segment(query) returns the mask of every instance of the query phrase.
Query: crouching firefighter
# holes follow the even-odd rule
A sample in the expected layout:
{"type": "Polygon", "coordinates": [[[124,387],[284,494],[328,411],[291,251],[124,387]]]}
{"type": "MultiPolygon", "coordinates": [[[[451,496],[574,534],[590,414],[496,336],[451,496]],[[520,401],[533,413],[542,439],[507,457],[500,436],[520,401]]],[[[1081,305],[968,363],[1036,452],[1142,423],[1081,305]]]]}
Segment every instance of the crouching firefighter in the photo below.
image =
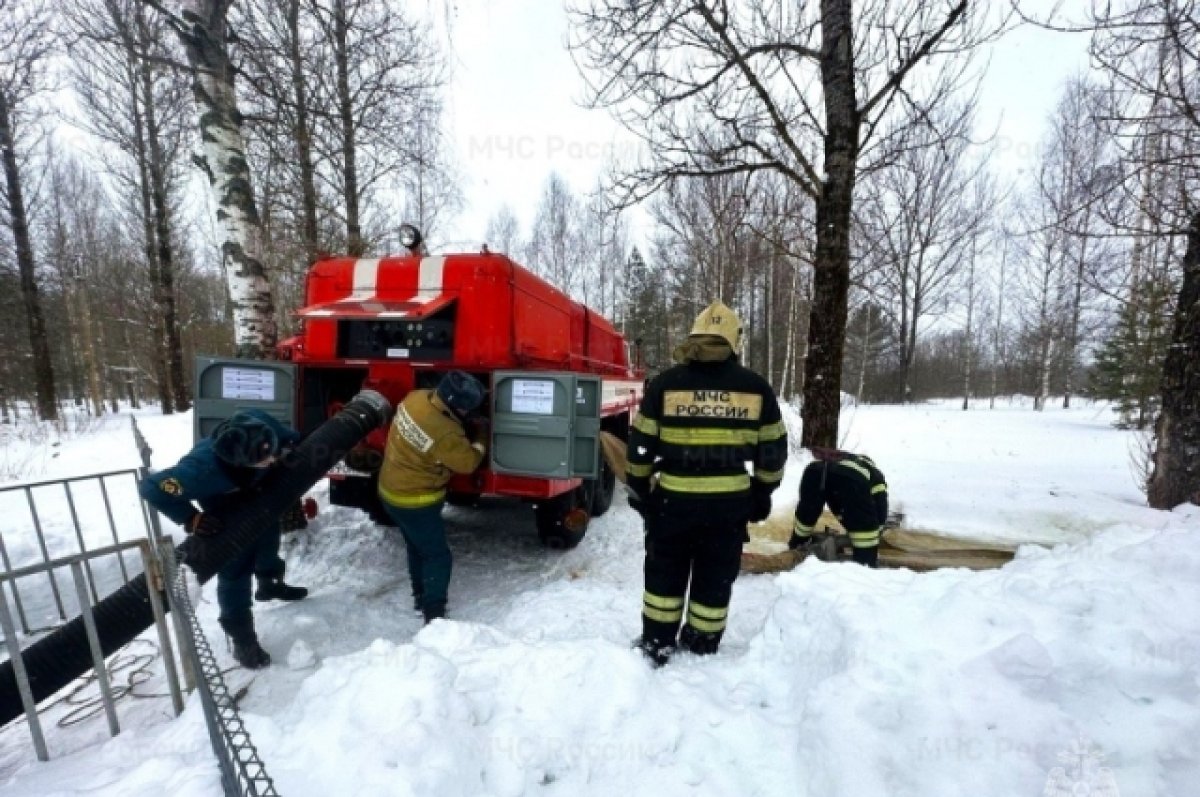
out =
{"type": "MultiPolygon", "coordinates": [[[[224,527],[218,516],[251,497],[283,449],[297,445],[301,436],[261,410],[244,410],[217,425],[210,437],[201,440],[174,466],[150,475],[140,484],[139,491],[144,501],[197,537],[220,534],[224,527]]],[[[219,622],[232,643],[233,657],[244,667],[256,669],[268,666],[272,660],[257,639],[251,606],[251,575],[256,577],[258,585],[253,599],[295,601],[306,597],[309,590],[284,583],[285,565],[279,554],[281,536],[279,524],[275,522],[255,539],[254,543],[218,571],[217,597],[220,610],[219,622]]]]}
{"type": "Polygon", "coordinates": [[[792,549],[808,550],[813,540],[813,528],[827,504],[849,535],[855,561],[872,568],[878,565],[878,550],[882,529],[888,519],[888,494],[884,475],[868,456],[826,448],[812,447],[813,460],[803,472],[792,534],[788,545],[792,549]]]}
{"type": "Polygon", "coordinates": [[[650,381],[628,439],[626,481],[634,494],[630,504],[643,515],[646,531],[645,582],[642,611],[643,633],[636,644],[657,667],[666,662],[678,645],[698,655],[716,653],[726,626],[732,586],[738,572],[747,522],[763,520],[771,513],[771,494],[780,483],[787,455],[786,432],[775,395],[766,379],[739,364],[736,353],[741,337],[740,323],[733,311],[718,300],[699,314],[687,340],[673,352],[677,364],[650,381]],[[748,473],[745,462],[753,463],[753,475],[748,473]]]}
{"type": "Polygon", "coordinates": [[[446,495],[446,486],[453,473],[468,474],[480,466],[486,453],[483,441],[472,442],[465,431],[466,417],[482,404],[486,388],[476,379],[463,371],[449,371],[434,390],[420,389],[410,392],[398,407],[389,432],[377,491],[385,509],[404,537],[415,606],[423,615],[426,623],[445,616],[452,561],[441,514],[446,495]]]}

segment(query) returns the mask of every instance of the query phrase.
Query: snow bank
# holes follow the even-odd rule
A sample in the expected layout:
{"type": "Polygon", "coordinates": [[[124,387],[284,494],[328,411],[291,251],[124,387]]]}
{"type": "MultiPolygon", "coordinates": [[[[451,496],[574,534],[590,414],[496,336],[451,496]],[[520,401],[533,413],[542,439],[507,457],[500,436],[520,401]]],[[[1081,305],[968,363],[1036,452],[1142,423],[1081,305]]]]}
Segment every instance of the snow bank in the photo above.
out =
{"type": "MultiPolygon", "coordinates": [[[[450,619],[421,629],[407,593],[402,543],[349,510],[332,511],[287,543],[290,575],[315,588],[307,602],[257,609],[264,642],[280,664],[256,676],[243,707],[250,731],[282,795],[752,794],[864,797],[1099,793],[1172,797],[1194,793],[1200,765],[1200,554],[1194,543],[1200,509],[1156,512],[1141,507],[1124,455],[1128,434],[1109,429],[1097,410],[960,412],[947,405],[857,409],[845,444],[876,455],[914,525],[998,538],[1046,537],[1071,540],[1051,549],[1024,545],[1012,563],[998,571],[876,571],[813,560],[784,575],[743,577],[735,584],[730,626],[720,654],[704,659],[683,655],[654,671],[628,645],[639,629],[641,534],[637,517],[619,500],[576,550],[563,554],[539,550],[523,507],[447,511],[449,536],[456,555],[450,619]]],[[[180,720],[137,727],[87,750],[38,765],[13,753],[14,729],[4,731],[0,787],[6,794],[215,795],[220,791],[195,701],[180,720]]],[[[803,459],[793,459],[776,506],[792,501],[803,459]]],[[[211,584],[200,616],[216,640],[211,584]]]]}

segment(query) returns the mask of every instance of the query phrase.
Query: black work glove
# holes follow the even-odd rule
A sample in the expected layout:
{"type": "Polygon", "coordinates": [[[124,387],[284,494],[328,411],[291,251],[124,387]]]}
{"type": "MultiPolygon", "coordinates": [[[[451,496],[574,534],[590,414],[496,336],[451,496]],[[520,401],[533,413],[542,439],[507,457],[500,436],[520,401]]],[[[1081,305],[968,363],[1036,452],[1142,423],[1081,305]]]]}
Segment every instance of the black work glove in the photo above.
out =
{"type": "Polygon", "coordinates": [[[761,522],[769,517],[772,507],[771,496],[769,492],[755,485],[752,489],[751,496],[751,510],[748,518],[750,522],[761,522]]]}
{"type": "Polygon", "coordinates": [[[803,552],[807,552],[811,546],[813,541],[813,536],[802,537],[793,532],[788,543],[789,550],[798,550],[803,552]]]}
{"type": "Polygon", "coordinates": [[[193,534],[199,537],[210,537],[219,534],[224,528],[224,524],[220,519],[215,517],[208,513],[202,512],[197,512],[185,526],[188,533],[193,534]]]}

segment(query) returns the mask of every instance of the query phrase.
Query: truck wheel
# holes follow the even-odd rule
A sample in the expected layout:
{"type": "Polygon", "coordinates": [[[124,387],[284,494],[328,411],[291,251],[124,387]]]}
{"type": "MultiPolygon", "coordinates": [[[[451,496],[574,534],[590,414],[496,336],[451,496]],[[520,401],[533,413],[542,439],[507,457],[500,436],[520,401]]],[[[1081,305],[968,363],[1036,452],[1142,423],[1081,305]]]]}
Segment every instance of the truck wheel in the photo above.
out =
{"type": "Polygon", "coordinates": [[[448,492],[445,501],[448,505],[456,507],[474,508],[478,508],[479,504],[479,496],[471,493],[448,492]]]}
{"type": "Polygon", "coordinates": [[[592,500],[591,482],[585,482],[582,486],[572,491],[544,501],[535,506],[535,519],[539,538],[545,546],[556,549],[570,549],[576,547],[582,540],[586,533],[589,517],[587,509],[592,500]]]}
{"type": "Polygon", "coordinates": [[[593,517],[602,516],[610,507],[614,496],[616,480],[616,475],[605,459],[601,457],[600,470],[597,478],[593,483],[592,498],[590,512],[593,517]]]}

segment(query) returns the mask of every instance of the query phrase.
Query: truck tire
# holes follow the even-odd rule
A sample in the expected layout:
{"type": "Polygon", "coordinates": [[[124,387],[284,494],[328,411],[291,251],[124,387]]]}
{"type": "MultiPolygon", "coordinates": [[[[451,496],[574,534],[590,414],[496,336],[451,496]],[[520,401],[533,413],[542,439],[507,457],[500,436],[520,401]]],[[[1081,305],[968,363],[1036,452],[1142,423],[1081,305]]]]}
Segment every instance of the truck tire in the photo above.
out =
{"type": "Polygon", "coordinates": [[[602,457],[600,461],[600,468],[598,477],[593,483],[592,498],[590,510],[591,517],[599,517],[606,513],[611,506],[615,491],[616,477],[615,473],[609,465],[606,459],[602,457]]]}
{"type": "Polygon", "coordinates": [[[564,523],[568,514],[578,509],[587,509],[592,501],[592,481],[586,481],[579,488],[541,502],[535,506],[535,519],[539,539],[546,547],[565,550],[574,548],[583,540],[587,529],[587,521],[581,527],[573,530],[564,523]]]}
{"type": "Polygon", "coordinates": [[[464,493],[451,491],[447,493],[445,501],[449,506],[464,508],[479,508],[479,495],[471,493],[464,493]]]}

